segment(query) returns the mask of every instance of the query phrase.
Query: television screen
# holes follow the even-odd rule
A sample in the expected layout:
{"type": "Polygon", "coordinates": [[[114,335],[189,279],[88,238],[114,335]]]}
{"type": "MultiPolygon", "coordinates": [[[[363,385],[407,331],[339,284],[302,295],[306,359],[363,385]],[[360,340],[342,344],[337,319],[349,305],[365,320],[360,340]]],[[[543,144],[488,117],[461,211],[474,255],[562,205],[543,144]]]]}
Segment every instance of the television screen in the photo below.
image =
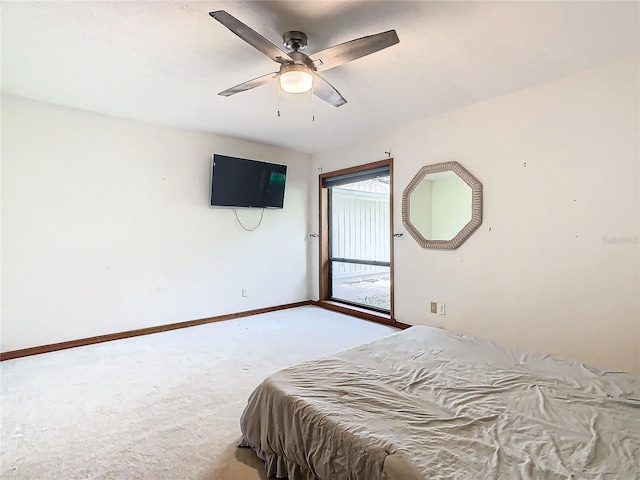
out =
{"type": "Polygon", "coordinates": [[[211,206],[233,207],[283,208],[284,194],[287,166],[215,154],[213,159],[211,189],[211,206]]]}

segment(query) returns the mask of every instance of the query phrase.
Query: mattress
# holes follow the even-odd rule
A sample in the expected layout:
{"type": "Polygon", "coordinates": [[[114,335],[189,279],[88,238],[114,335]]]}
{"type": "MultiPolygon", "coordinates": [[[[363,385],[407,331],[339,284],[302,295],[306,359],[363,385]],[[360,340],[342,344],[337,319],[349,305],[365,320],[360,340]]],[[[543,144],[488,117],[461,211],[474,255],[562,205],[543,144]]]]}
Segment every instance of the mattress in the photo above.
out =
{"type": "Polygon", "coordinates": [[[241,418],[242,446],[251,447],[265,462],[269,476],[294,480],[551,479],[640,479],[640,375],[621,372],[606,371],[561,357],[535,353],[430,327],[416,326],[341,353],[286,369],[267,378],[251,395],[241,418]]]}

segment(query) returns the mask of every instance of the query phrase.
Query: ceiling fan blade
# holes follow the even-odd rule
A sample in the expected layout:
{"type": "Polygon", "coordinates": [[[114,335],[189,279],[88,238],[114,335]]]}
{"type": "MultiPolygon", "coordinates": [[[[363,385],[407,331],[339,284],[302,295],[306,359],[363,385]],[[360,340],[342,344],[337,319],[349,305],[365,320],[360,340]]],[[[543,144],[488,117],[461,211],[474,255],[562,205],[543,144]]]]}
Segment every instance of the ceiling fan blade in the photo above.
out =
{"type": "Polygon", "coordinates": [[[267,74],[237,85],[217,94],[223,96],[230,96],[234,94],[249,90],[262,85],[275,78],[279,75],[279,72],[274,72],[267,74]]]}
{"type": "Polygon", "coordinates": [[[313,92],[316,96],[336,107],[338,107],[347,103],[346,99],[328,82],[322,77],[316,73],[313,73],[314,77],[313,92]]]}
{"type": "Polygon", "coordinates": [[[399,39],[395,30],[389,30],[389,31],[367,36],[334,46],[316,53],[310,56],[311,61],[314,62],[317,71],[324,71],[373,53],[398,43],[399,39]]]}
{"type": "Polygon", "coordinates": [[[212,17],[221,23],[232,32],[258,50],[273,60],[281,64],[293,62],[293,60],[289,55],[258,33],[225,11],[221,10],[208,13],[212,17]]]}

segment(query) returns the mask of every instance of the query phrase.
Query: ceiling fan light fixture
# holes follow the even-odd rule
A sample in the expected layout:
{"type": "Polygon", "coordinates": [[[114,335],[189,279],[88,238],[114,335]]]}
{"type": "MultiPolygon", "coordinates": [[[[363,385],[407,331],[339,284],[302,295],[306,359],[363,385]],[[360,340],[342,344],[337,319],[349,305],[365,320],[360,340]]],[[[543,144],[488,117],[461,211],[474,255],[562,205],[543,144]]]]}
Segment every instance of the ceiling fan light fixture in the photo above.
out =
{"type": "Polygon", "coordinates": [[[313,76],[307,66],[293,64],[291,65],[286,65],[281,68],[279,79],[282,90],[288,93],[301,93],[308,92],[313,87],[313,76]]]}

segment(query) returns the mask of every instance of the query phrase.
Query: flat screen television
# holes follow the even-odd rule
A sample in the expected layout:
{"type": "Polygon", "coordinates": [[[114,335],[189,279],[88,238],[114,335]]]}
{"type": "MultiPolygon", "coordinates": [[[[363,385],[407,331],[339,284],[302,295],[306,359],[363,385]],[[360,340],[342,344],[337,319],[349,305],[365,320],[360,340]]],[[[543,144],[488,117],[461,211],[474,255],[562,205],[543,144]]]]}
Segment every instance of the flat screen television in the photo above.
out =
{"type": "Polygon", "coordinates": [[[229,207],[283,208],[287,166],[222,155],[214,154],[212,165],[210,205],[214,207],[229,207]]]}

